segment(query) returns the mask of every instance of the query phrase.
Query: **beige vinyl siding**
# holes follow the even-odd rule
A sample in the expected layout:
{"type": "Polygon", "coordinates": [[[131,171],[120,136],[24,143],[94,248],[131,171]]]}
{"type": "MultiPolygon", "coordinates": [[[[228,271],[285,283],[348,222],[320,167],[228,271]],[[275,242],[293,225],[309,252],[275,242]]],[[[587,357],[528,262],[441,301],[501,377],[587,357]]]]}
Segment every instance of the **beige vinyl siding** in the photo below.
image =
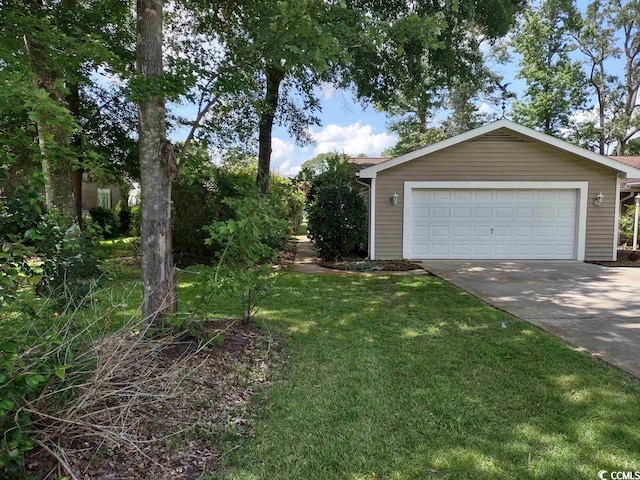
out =
{"type": "Polygon", "coordinates": [[[615,171],[587,160],[534,141],[522,138],[505,130],[497,131],[447,148],[377,173],[376,185],[376,207],[375,258],[380,259],[402,259],[402,230],[405,181],[589,181],[589,197],[587,213],[585,260],[610,260],[613,254],[616,189],[617,176],[615,171]],[[593,200],[601,191],[605,198],[601,206],[593,206],[593,200]],[[390,198],[395,191],[400,196],[397,205],[391,205],[390,198]]]}

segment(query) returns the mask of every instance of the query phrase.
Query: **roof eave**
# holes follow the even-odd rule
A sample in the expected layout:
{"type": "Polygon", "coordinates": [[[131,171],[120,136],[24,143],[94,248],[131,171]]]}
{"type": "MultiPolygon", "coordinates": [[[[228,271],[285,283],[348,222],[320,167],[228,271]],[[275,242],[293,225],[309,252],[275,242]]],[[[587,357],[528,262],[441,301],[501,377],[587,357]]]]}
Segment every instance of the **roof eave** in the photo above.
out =
{"type": "Polygon", "coordinates": [[[497,121],[431,145],[367,168],[360,170],[359,174],[360,178],[376,178],[377,173],[418,158],[478,137],[499,129],[504,128],[542,143],[551,146],[612,169],[627,176],[634,177],[640,177],[640,170],[612,159],[587,150],[551,136],[523,126],[505,119],[497,121]]]}

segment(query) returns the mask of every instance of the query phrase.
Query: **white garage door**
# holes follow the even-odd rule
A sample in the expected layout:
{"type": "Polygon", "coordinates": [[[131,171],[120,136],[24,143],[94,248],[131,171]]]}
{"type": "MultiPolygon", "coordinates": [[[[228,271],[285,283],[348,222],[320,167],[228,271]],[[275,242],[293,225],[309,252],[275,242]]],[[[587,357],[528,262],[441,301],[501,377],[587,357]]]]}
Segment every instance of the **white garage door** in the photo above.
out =
{"type": "Polygon", "coordinates": [[[408,233],[410,245],[410,259],[576,259],[576,230],[577,190],[565,189],[411,189],[410,229],[408,233]]]}

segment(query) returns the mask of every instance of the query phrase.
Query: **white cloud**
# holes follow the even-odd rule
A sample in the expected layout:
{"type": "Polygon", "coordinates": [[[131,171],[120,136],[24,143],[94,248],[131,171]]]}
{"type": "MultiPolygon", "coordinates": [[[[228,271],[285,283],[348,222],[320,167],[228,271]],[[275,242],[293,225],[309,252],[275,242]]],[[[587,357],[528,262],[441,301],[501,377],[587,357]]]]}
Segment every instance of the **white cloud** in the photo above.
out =
{"type": "Polygon", "coordinates": [[[363,125],[359,122],[344,127],[334,124],[328,125],[318,132],[310,132],[317,144],[314,150],[314,155],[333,152],[344,153],[348,155],[356,155],[363,153],[371,157],[379,156],[383,150],[394,145],[397,141],[396,136],[386,132],[375,134],[371,125],[363,125]]]}
{"type": "Polygon", "coordinates": [[[290,159],[293,154],[295,147],[293,143],[282,140],[276,137],[272,137],[272,153],[271,158],[273,163],[281,164],[290,159]]]}
{"type": "Polygon", "coordinates": [[[591,109],[585,110],[577,110],[573,112],[571,116],[571,120],[579,124],[587,122],[595,122],[598,117],[598,112],[596,106],[591,109]]]}
{"type": "Polygon", "coordinates": [[[486,102],[482,102],[478,108],[477,110],[479,114],[489,115],[495,113],[495,109],[492,107],[486,102]]]}
{"type": "Polygon", "coordinates": [[[272,137],[271,169],[285,176],[293,176],[297,174],[300,169],[299,165],[292,165],[297,160],[294,158],[295,146],[293,143],[282,140],[276,137],[272,137]]]}

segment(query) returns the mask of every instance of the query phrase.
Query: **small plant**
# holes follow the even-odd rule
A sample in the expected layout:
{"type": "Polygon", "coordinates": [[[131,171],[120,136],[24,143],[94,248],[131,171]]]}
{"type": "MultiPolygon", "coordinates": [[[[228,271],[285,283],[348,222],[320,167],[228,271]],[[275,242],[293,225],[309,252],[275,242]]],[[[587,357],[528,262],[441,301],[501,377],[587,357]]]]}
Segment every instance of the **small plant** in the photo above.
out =
{"type": "Polygon", "coordinates": [[[120,234],[120,220],[114,211],[108,208],[98,206],[90,209],[89,213],[94,224],[98,226],[101,230],[102,235],[106,238],[117,238],[120,234]]]}
{"type": "MultiPolygon", "coordinates": [[[[15,300],[15,293],[22,284],[26,274],[30,274],[32,271],[27,261],[30,251],[19,241],[10,241],[17,239],[14,236],[0,243],[0,307],[15,300]]],[[[33,277],[36,284],[39,280],[39,277],[33,277]]]]}
{"type": "Polygon", "coordinates": [[[132,212],[130,207],[125,203],[119,201],[115,209],[115,215],[117,216],[119,224],[119,234],[122,236],[129,236],[132,226],[132,212]]]}
{"type": "Polygon", "coordinates": [[[619,218],[619,227],[620,237],[619,241],[622,243],[632,244],[633,240],[633,234],[635,215],[635,205],[627,205],[625,210],[619,218]]]}
{"type": "Polygon", "coordinates": [[[62,309],[78,305],[91,289],[99,275],[98,262],[94,244],[97,237],[96,232],[89,229],[81,231],[71,218],[55,212],[50,212],[44,216],[37,228],[29,233],[28,238],[32,239],[36,247],[36,251],[42,260],[41,275],[39,286],[39,293],[48,298],[56,305],[62,309]]]}
{"type": "MultiPolygon", "coordinates": [[[[16,341],[8,339],[0,342],[0,431],[3,432],[0,441],[0,471],[13,478],[23,478],[24,454],[34,448],[35,444],[30,435],[31,415],[24,407],[37,399],[46,387],[65,379],[66,371],[71,365],[59,363],[59,355],[51,355],[51,350],[36,348],[24,348],[16,341]]],[[[48,336],[43,344],[54,350],[61,342],[55,338],[48,336]]]]}
{"type": "Polygon", "coordinates": [[[20,185],[16,188],[14,193],[4,204],[0,202],[0,241],[5,240],[10,236],[14,237],[23,235],[38,224],[43,214],[43,210],[44,200],[40,192],[44,185],[44,179],[41,173],[32,175],[25,184],[20,185]]]}
{"type": "Polygon", "coordinates": [[[290,227],[287,221],[275,216],[272,202],[267,198],[260,198],[255,194],[236,199],[228,199],[224,201],[235,212],[234,218],[223,222],[217,222],[205,228],[209,235],[208,244],[215,243],[225,246],[218,256],[218,263],[215,273],[206,280],[213,292],[239,295],[242,299],[241,316],[243,320],[247,321],[253,318],[257,312],[262,301],[269,292],[275,277],[274,271],[267,263],[276,259],[279,251],[284,245],[290,233],[290,227]]]}
{"type": "Polygon", "coordinates": [[[141,228],[141,205],[134,205],[131,209],[131,224],[129,233],[131,236],[138,237],[140,236],[141,228]]]}

